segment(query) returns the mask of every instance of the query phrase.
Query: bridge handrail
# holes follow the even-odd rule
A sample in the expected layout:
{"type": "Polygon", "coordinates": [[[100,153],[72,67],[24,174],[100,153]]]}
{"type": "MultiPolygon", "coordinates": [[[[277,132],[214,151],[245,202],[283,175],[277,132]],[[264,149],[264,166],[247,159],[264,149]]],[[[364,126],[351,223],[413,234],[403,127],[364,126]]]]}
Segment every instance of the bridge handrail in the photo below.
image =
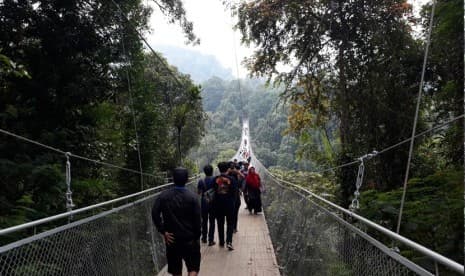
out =
{"type": "MultiPolygon", "coordinates": [[[[384,244],[372,237],[368,234],[328,209],[317,203],[312,199],[305,194],[295,190],[291,190],[312,204],[316,208],[320,210],[328,215],[337,221],[351,231],[355,233],[380,250],[389,256],[393,259],[407,267],[419,275],[426,276],[434,276],[434,274],[403,256],[393,249],[388,247],[384,244]]],[[[276,183],[284,189],[288,189],[288,187],[282,184],[276,183]]]]}
{"type": "Polygon", "coordinates": [[[273,178],[279,182],[285,183],[304,192],[317,199],[346,214],[358,220],[368,226],[375,229],[380,232],[388,236],[397,241],[401,242],[409,247],[418,251],[437,262],[440,263],[458,273],[464,274],[464,266],[446,257],[423,246],[390,230],[359,215],[332,202],[304,188],[300,186],[285,180],[279,178],[274,175],[264,167],[264,168],[273,178]]]}
{"type": "MultiPolygon", "coordinates": [[[[125,200],[141,195],[161,189],[167,187],[174,185],[174,182],[169,183],[165,184],[138,192],[128,195],[114,199],[92,205],[78,209],[51,216],[33,221],[18,225],[3,229],[0,229],[0,235],[4,235],[22,230],[36,226],[53,221],[60,219],[65,218],[84,212],[98,208],[104,206],[125,200]]],[[[200,173],[189,178],[189,184],[200,175],[200,173]]]]}

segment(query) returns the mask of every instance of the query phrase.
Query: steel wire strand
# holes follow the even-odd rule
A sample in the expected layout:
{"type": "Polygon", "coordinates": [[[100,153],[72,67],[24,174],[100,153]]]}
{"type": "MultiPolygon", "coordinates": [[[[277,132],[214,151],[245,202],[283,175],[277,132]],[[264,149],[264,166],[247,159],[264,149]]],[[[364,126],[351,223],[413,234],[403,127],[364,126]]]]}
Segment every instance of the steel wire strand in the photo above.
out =
{"type": "MultiPolygon", "coordinates": [[[[141,172],[139,171],[117,165],[103,161],[96,160],[91,158],[75,154],[70,152],[66,152],[60,149],[56,148],[22,136],[3,129],[0,129],[0,133],[16,138],[16,139],[24,141],[50,150],[64,155],[68,154],[71,157],[82,160],[95,163],[96,164],[102,165],[138,174],[141,174],[141,172]]],[[[156,175],[147,173],[142,173],[142,176],[143,175],[153,177],[157,177],[156,175]]]]}
{"type": "MultiPolygon", "coordinates": [[[[456,121],[465,117],[465,114],[461,114],[449,120],[415,135],[413,138],[414,139],[418,138],[424,135],[442,128],[456,121]]],[[[360,162],[358,159],[353,161],[337,166],[321,170],[313,171],[309,172],[312,173],[323,173],[329,171],[333,171],[337,169],[357,164],[360,162]]],[[[403,140],[397,143],[387,147],[379,151],[378,150],[377,156],[400,146],[412,140],[412,137],[403,140]]]]}
{"type": "Polygon", "coordinates": [[[410,168],[411,160],[413,155],[414,139],[416,132],[417,124],[418,120],[424,82],[425,73],[429,50],[431,42],[431,36],[434,19],[434,15],[436,4],[436,0],[433,0],[432,5],[431,12],[431,16],[430,20],[426,46],[424,56],[423,64],[421,74],[421,78],[417,100],[414,120],[413,124],[411,137],[408,158],[405,175],[404,177],[403,190],[400,208],[399,211],[396,233],[399,233],[401,224],[404,205],[407,189],[407,185],[409,177],[410,168]]]}

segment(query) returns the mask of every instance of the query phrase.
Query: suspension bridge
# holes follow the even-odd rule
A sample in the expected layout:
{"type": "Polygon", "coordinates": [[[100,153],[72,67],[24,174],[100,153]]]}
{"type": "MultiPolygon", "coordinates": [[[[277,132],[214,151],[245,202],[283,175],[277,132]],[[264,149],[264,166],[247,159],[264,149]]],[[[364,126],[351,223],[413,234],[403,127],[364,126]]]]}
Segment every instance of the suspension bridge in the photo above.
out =
{"type": "MultiPolygon", "coordinates": [[[[231,159],[245,160],[251,157],[251,163],[257,170],[266,186],[263,195],[264,213],[257,216],[247,214],[242,208],[239,215],[238,232],[234,237],[234,251],[230,252],[217,246],[209,247],[202,245],[202,258],[200,275],[409,275],[464,275],[464,263],[459,263],[399,234],[400,218],[397,231],[391,230],[357,214],[359,190],[363,182],[363,161],[409,142],[411,151],[414,139],[463,118],[463,114],[417,135],[413,129],[412,137],[377,152],[369,153],[354,161],[321,171],[334,170],[341,167],[359,164],[359,168],[352,210],[344,208],[326,198],[296,184],[277,177],[264,166],[253,152],[251,130],[247,119],[243,120],[241,140],[237,152],[231,159]],[[411,256],[421,254],[421,258],[411,256]]],[[[160,192],[174,186],[169,183],[93,205],[75,209],[72,198],[71,159],[77,159],[137,174],[144,178],[159,177],[142,171],[136,120],[133,119],[140,170],[134,170],[64,151],[8,131],[0,129],[0,133],[55,152],[66,157],[66,212],[0,230],[0,237],[27,232],[28,236],[0,247],[0,275],[166,275],[165,245],[162,238],[153,225],[151,217],[151,209],[160,192]]],[[[155,57],[160,58],[137,29],[131,26],[155,57]]],[[[193,190],[200,175],[190,177],[188,187],[193,190]]],[[[131,24],[117,3],[111,0],[127,22],[131,24]]],[[[416,114],[421,95],[425,65],[424,64],[416,114]]],[[[172,75],[171,70],[160,60],[165,70],[172,75]]],[[[128,85],[131,104],[133,99],[128,85]]],[[[180,82],[175,75],[172,80],[180,82]]],[[[401,201],[403,206],[405,196],[401,201]]]]}
{"type": "MultiPolygon", "coordinates": [[[[222,248],[202,246],[201,275],[435,275],[464,275],[464,266],[361,216],[352,210],[345,209],[319,195],[297,185],[277,178],[264,166],[253,152],[248,121],[244,120],[240,147],[234,157],[240,160],[250,157],[265,184],[265,191],[263,195],[264,215],[253,216],[241,210],[238,224],[239,231],[234,238],[236,250],[231,253],[222,248]],[[418,264],[406,257],[397,247],[421,253],[430,265],[418,264]],[[385,244],[372,236],[373,231],[388,238],[393,244],[385,244]]],[[[0,275],[166,275],[165,247],[151,220],[151,209],[159,193],[173,185],[169,183],[115,199],[20,225],[0,230],[2,236],[33,228],[34,235],[0,247],[0,275]],[[61,221],[62,225],[41,232],[44,226],[61,221]]],[[[195,190],[195,184],[200,175],[190,177],[189,188],[195,190]]],[[[29,142],[35,142],[17,135],[19,139],[29,142]]]]}

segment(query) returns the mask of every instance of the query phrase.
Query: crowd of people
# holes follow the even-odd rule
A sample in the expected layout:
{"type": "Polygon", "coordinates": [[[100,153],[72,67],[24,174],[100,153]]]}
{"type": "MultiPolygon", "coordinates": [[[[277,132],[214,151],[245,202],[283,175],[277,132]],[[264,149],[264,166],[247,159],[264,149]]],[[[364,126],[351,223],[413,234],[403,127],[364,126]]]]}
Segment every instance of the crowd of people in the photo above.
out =
{"type": "Polygon", "coordinates": [[[250,160],[238,163],[236,159],[230,162],[220,162],[218,165],[219,175],[213,176],[214,168],[210,165],[206,165],[203,170],[206,176],[199,181],[197,187],[197,195],[184,187],[188,180],[188,171],[183,168],[178,168],[173,171],[174,188],[163,192],[156,200],[152,210],[152,219],[158,231],[164,236],[166,247],[166,253],[169,273],[175,275],[182,275],[182,260],[184,260],[190,276],[196,275],[200,269],[200,240],[204,243],[208,243],[208,247],[217,244],[214,240],[215,223],[217,227],[219,247],[225,247],[230,251],[234,250],[233,243],[233,236],[238,230],[238,217],[241,204],[241,196],[243,196],[249,214],[257,214],[262,211],[261,196],[262,185],[260,177],[253,166],[248,167],[250,160]],[[226,240],[225,237],[225,223],[226,225],[226,240]]]}

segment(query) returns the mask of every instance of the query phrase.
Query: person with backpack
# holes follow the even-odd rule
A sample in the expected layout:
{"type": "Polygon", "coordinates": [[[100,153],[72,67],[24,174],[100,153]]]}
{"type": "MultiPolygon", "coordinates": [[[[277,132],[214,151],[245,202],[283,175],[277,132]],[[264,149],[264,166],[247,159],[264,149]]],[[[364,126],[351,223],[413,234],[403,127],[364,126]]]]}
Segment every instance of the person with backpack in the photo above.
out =
{"type": "Polygon", "coordinates": [[[168,273],[175,275],[182,275],[182,260],[184,260],[190,276],[197,276],[200,269],[201,254],[200,249],[201,221],[200,207],[197,195],[184,187],[188,180],[188,171],[184,168],[176,168],[173,173],[174,188],[162,192],[155,201],[152,211],[152,219],[158,231],[164,236],[166,248],[166,254],[168,266],[168,273]]]}
{"type": "Polygon", "coordinates": [[[219,241],[219,246],[224,247],[225,243],[224,234],[225,234],[224,230],[225,218],[226,218],[227,227],[226,232],[226,239],[227,247],[230,251],[234,249],[232,243],[234,220],[235,200],[238,187],[236,180],[228,175],[230,168],[228,162],[220,162],[218,166],[221,175],[216,176],[214,183],[215,197],[213,202],[213,206],[217,221],[219,241]]]}
{"type": "Polygon", "coordinates": [[[248,203],[249,213],[252,213],[252,211],[256,214],[262,211],[261,194],[261,189],[260,191],[261,184],[261,180],[259,175],[255,172],[255,168],[251,166],[249,169],[246,179],[246,186],[248,198],[248,203]]]}
{"type": "Polygon", "coordinates": [[[201,239],[203,243],[207,243],[207,236],[208,238],[208,246],[211,246],[215,244],[214,240],[215,224],[215,215],[213,211],[212,204],[214,192],[213,187],[214,180],[213,175],[213,167],[208,164],[203,169],[205,174],[205,178],[199,180],[197,190],[199,195],[201,195],[201,201],[202,233],[202,237],[201,239]]]}
{"type": "Polygon", "coordinates": [[[230,169],[228,175],[232,177],[238,184],[238,188],[235,194],[234,214],[233,233],[237,233],[238,216],[240,207],[241,205],[241,187],[240,182],[241,184],[244,178],[244,177],[240,171],[240,169],[239,164],[235,165],[235,163],[230,162],[230,169]]]}

